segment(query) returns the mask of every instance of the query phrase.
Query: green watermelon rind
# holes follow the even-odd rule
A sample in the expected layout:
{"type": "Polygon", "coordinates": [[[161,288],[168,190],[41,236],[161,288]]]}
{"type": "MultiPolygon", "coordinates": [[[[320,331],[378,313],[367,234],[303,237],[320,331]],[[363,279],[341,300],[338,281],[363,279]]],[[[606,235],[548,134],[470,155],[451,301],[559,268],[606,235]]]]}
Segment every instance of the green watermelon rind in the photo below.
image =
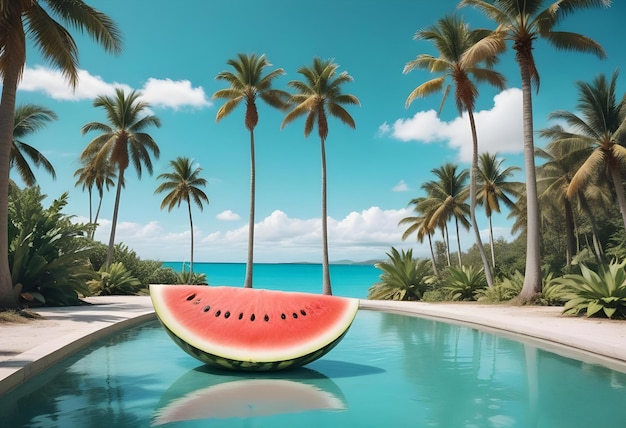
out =
{"type": "Polygon", "coordinates": [[[322,348],[310,353],[297,358],[278,361],[260,361],[240,360],[223,357],[206,352],[191,345],[175,334],[162,323],[163,327],[172,340],[187,353],[209,366],[220,369],[240,371],[275,371],[296,368],[310,363],[322,357],[335,347],[343,338],[347,333],[349,328],[332,342],[322,348]]]}
{"type": "MultiPolygon", "coordinates": [[[[296,353],[292,350],[279,355],[272,356],[257,354],[252,355],[246,354],[245,359],[239,358],[236,352],[222,349],[214,343],[197,343],[190,337],[185,340],[186,331],[167,309],[165,313],[155,297],[161,287],[171,287],[166,285],[150,285],[152,299],[156,314],[162,326],[175,343],[190,355],[211,367],[225,369],[241,371],[276,371],[303,366],[325,355],[337,345],[345,336],[356,316],[359,305],[359,299],[340,297],[335,298],[348,301],[348,306],[343,315],[343,324],[336,324],[334,330],[325,331],[324,339],[317,342],[313,341],[296,353]]],[[[287,293],[291,294],[308,294],[306,293],[287,293]]]]}

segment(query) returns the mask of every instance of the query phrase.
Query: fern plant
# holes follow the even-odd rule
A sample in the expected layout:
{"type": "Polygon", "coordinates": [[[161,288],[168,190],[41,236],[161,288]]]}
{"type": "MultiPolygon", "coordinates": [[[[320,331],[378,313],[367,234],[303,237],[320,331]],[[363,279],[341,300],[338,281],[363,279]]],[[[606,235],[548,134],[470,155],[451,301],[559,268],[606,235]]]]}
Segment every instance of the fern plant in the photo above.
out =
{"type": "Polygon", "coordinates": [[[567,288],[566,296],[567,300],[563,313],[568,314],[583,314],[589,317],[626,318],[626,272],[624,268],[626,264],[626,259],[620,263],[613,261],[608,264],[600,264],[596,273],[583,264],[580,265],[581,274],[566,274],[558,281],[567,288]]]}
{"type": "Polygon", "coordinates": [[[142,283],[136,277],[132,276],[122,263],[118,262],[112,264],[108,270],[102,268],[98,272],[99,278],[88,281],[87,283],[93,295],[103,296],[106,295],[136,295],[142,283]]]}
{"type": "Polygon", "coordinates": [[[387,254],[390,260],[386,262],[377,263],[375,266],[384,272],[380,276],[381,281],[370,287],[368,294],[368,299],[387,300],[421,300],[425,291],[428,290],[429,286],[427,281],[432,274],[429,261],[425,260],[417,260],[413,258],[412,249],[399,251],[392,247],[391,252],[387,254]]]}
{"type": "Polygon", "coordinates": [[[447,292],[448,292],[452,300],[474,300],[478,290],[484,289],[487,285],[485,274],[483,268],[477,269],[473,266],[461,266],[461,268],[450,267],[447,272],[446,285],[442,288],[447,292]]]}

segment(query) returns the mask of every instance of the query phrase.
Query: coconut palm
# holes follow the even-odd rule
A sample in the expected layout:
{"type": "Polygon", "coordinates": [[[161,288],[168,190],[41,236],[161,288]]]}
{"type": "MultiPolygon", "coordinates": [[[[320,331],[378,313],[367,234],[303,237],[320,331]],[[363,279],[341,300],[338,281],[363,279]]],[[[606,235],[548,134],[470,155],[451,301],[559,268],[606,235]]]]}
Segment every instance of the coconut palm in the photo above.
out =
{"type": "Polygon", "coordinates": [[[150,175],[153,169],[150,153],[157,159],[160,153],[160,149],[152,136],[144,131],[151,126],[160,127],[161,122],[156,116],[147,113],[149,104],[140,100],[140,93],[134,90],[127,94],[122,89],[117,88],[114,96],[101,95],[94,100],[93,105],[104,109],[109,123],[89,122],[81,128],[82,135],[92,131],[101,133],[91,141],[83,151],[81,155],[81,161],[92,161],[99,168],[104,168],[103,164],[109,163],[117,168],[117,186],[111,230],[105,267],[109,267],[113,261],[116,228],[119,210],[121,190],[125,185],[125,173],[131,162],[141,179],[143,164],[150,175]]]}
{"type": "Polygon", "coordinates": [[[30,158],[34,166],[40,166],[56,180],[56,174],[54,168],[45,156],[34,147],[24,142],[22,139],[43,128],[47,123],[57,119],[57,115],[53,111],[42,106],[31,104],[17,106],[15,112],[12,147],[11,148],[11,166],[15,167],[23,182],[28,186],[32,186],[36,183],[36,179],[27,159],[30,158]]]}
{"type": "Polygon", "coordinates": [[[520,69],[523,103],[523,138],[526,179],[527,215],[527,243],[525,277],[524,286],[518,298],[522,302],[528,302],[542,290],[541,258],[540,249],[540,222],[537,185],[536,181],[532,101],[531,84],[539,89],[539,73],[536,68],[533,53],[533,42],[538,39],[544,39],[558,50],[589,52],[605,58],[605,52],[597,42],[578,33],[555,31],[555,27],[569,14],[585,8],[610,5],[610,0],[557,0],[544,8],[545,0],[461,0],[460,6],[473,6],[478,8],[488,17],[496,22],[497,28],[491,35],[482,39],[464,54],[464,61],[471,63],[490,57],[504,49],[507,41],[511,41],[516,52],[516,60],[520,69]]]}
{"type": "Polygon", "coordinates": [[[108,51],[116,53],[121,51],[120,33],[109,17],[79,0],[69,2],[60,0],[32,1],[18,0],[20,1],[3,1],[1,6],[0,33],[0,73],[2,85],[2,92],[0,104],[0,200],[0,239],[0,308],[16,308],[20,305],[13,291],[8,262],[8,230],[4,225],[8,224],[8,205],[9,173],[11,162],[11,151],[13,134],[17,86],[21,79],[26,59],[26,35],[31,36],[33,43],[45,59],[59,68],[73,87],[78,84],[78,53],[77,46],[71,35],[53,16],[58,16],[63,21],[70,24],[78,30],[87,33],[108,51]]]}
{"type": "Polygon", "coordinates": [[[342,86],[354,79],[345,71],[338,73],[339,65],[330,60],[325,60],[315,57],[311,66],[298,68],[298,73],[303,74],[304,80],[300,81],[296,80],[291,81],[287,84],[297,92],[290,97],[290,103],[295,107],[287,113],[282,123],[282,127],[305,115],[304,133],[306,138],[317,125],[321,146],[322,188],[322,233],[323,255],[322,263],[323,277],[323,294],[332,294],[329,266],[327,227],[327,191],[325,143],[328,135],[328,115],[336,118],[351,128],[355,129],[355,121],[343,105],[360,105],[358,98],[353,95],[342,93],[342,86]]]}
{"type": "Polygon", "coordinates": [[[105,187],[108,190],[115,185],[115,181],[116,175],[113,164],[109,162],[102,162],[98,165],[91,159],[82,159],[83,166],[75,171],[74,176],[78,178],[74,186],[82,186],[82,190],[87,189],[89,200],[89,222],[94,225],[91,234],[91,238],[93,239],[102,204],[105,187]],[[93,217],[92,194],[94,185],[99,195],[98,206],[95,215],[93,217]]]}
{"type": "Polygon", "coordinates": [[[406,240],[410,235],[415,234],[419,243],[423,242],[425,236],[428,236],[429,247],[431,255],[431,261],[434,274],[438,275],[436,264],[436,260],[432,242],[432,235],[434,232],[434,228],[429,227],[429,213],[422,212],[420,204],[426,198],[417,198],[410,201],[410,205],[415,205],[413,209],[417,216],[411,216],[401,219],[398,224],[400,225],[409,224],[408,228],[402,233],[402,241],[406,240]]]}
{"type": "Polygon", "coordinates": [[[175,206],[180,207],[182,202],[186,202],[187,206],[190,225],[191,241],[189,278],[193,278],[194,251],[194,242],[193,221],[191,207],[192,200],[201,211],[203,208],[203,203],[209,204],[209,200],[207,196],[201,188],[207,185],[207,180],[199,176],[202,170],[200,167],[194,167],[193,161],[185,157],[180,157],[169,162],[173,172],[160,174],[157,178],[164,181],[156,188],[155,193],[169,192],[164,198],[161,204],[161,209],[167,207],[170,212],[175,206]]]}
{"type": "Polygon", "coordinates": [[[568,131],[558,124],[542,131],[542,135],[552,139],[552,144],[568,146],[568,150],[581,151],[586,155],[586,159],[572,177],[567,189],[567,197],[571,198],[587,186],[603,178],[612,182],[625,230],[626,228],[626,201],[621,170],[626,166],[626,95],[617,103],[616,96],[616,85],[619,72],[615,71],[610,79],[601,73],[590,83],[580,81],[576,83],[579,93],[577,108],[580,114],[562,110],[549,113],[549,119],[564,121],[573,131],[568,131]]]}
{"type": "Polygon", "coordinates": [[[503,159],[497,159],[497,154],[482,153],[479,158],[479,168],[478,183],[477,202],[485,207],[485,213],[489,222],[489,227],[490,245],[492,266],[495,270],[495,257],[492,218],[494,212],[501,213],[500,205],[501,203],[511,209],[516,203],[508,196],[519,198],[521,183],[509,181],[509,178],[521,168],[513,166],[502,169],[503,159]]]}
{"type": "Polygon", "coordinates": [[[218,111],[216,117],[216,123],[227,116],[244,101],[246,107],[244,119],[244,124],[250,135],[250,200],[248,244],[246,271],[244,287],[251,288],[253,284],[253,261],[255,210],[255,195],[256,179],[254,130],[258,123],[258,112],[256,102],[258,97],[274,108],[284,109],[286,105],[285,101],[289,95],[284,91],[272,88],[273,81],[284,74],[284,70],[280,67],[264,75],[265,68],[272,65],[264,55],[238,53],[236,59],[227,60],[227,64],[233,68],[235,72],[227,71],[221,71],[215,79],[225,81],[230,87],[218,91],[213,94],[213,97],[227,100],[218,111]]]}
{"type": "Polygon", "coordinates": [[[458,258],[459,267],[462,265],[461,253],[460,230],[460,225],[469,230],[470,224],[467,218],[469,214],[470,209],[466,202],[469,190],[466,185],[466,181],[468,176],[468,170],[462,170],[457,173],[458,166],[450,163],[446,163],[442,167],[431,170],[439,179],[424,183],[422,187],[427,193],[428,196],[420,202],[420,209],[429,214],[430,220],[427,228],[432,229],[439,227],[444,228],[450,219],[454,218],[457,242],[458,258]]]}
{"type": "Polygon", "coordinates": [[[441,75],[422,84],[411,92],[406,101],[407,108],[416,99],[439,91],[444,90],[444,97],[442,105],[452,85],[443,86],[449,78],[454,86],[456,106],[460,114],[466,112],[469,119],[472,136],[472,163],[470,171],[470,216],[475,235],[476,243],[483,262],[485,273],[489,286],[493,285],[491,270],[482,243],[476,219],[476,186],[478,171],[478,141],[474,113],[475,104],[478,93],[473,80],[477,82],[486,82],[500,89],[504,89],[505,79],[501,74],[490,68],[497,61],[495,56],[484,58],[486,66],[481,68],[478,61],[474,62],[462,61],[464,53],[480,40],[490,33],[486,30],[470,30],[463,20],[453,15],[449,15],[439,20],[436,24],[419,31],[415,34],[414,39],[432,41],[439,52],[438,57],[427,54],[418,55],[415,59],[407,63],[404,68],[404,74],[416,69],[440,73],[441,75]]]}

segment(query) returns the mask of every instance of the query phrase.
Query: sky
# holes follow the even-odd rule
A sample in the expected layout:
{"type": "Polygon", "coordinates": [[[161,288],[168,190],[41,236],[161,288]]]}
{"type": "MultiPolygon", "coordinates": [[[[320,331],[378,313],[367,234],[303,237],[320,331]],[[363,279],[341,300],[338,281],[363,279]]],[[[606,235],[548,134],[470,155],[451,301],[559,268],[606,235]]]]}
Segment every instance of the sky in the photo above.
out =
{"type": "MultiPolygon", "coordinates": [[[[17,95],[17,104],[35,103],[53,110],[59,118],[25,140],[43,153],[56,169],[56,181],[43,170],[34,170],[47,204],[67,191],[70,198],[64,212],[85,223],[89,218],[88,194],[75,184],[80,154],[97,133],[80,134],[81,126],[92,121],[106,122],[103,110],[93,106],[94,97],[112,94],[117,87],[139,91],[163,126],[148,131],[160,147],[160,158],[153,159],[154,173],[138,176],[129,168],[121,198],[116,238],[145,259],[168,261],[189,260],[190,230],[186,207],[160,210],[163,194],[154,194],[160,174],[171,171],[169,162],[179,157],[192,158],[209,184],[204,190],[211,202],[201,210],[194,206],[194,259],[198,262],[242,262],[246,261],[250,182],[250,136],[244,125],[244,106],[239,107],[217,124],[215,116],[223,101],[211,96],[226,85],[215,78],[238,53],[265,54],[271,65],[266,71],[282,68],[286,74],[274,81],[274,88],[288,90],[287,82],[302,79],[297,68],[310,65],[315,57],[332,60],[355,79],[342,88],[359,99],[361,106],[347,106],[357,126],[354,130],[335,119],[330,119],[326,148],[328,184],[328,226],[330,261],[384,259],[391,248],[412,249],[415,256],[429,257],[428,246],[412,237],[403,242],[400,219],[413,215],[409,200],[426,195],[420,186],[433,178],[432,170],[450,162],[469,168],[471,141],[467,116],[460,116],[451,97],[438,116],[441,93],[417,100],[405,109],[406,98],[414,88],[438,75],[419,70],[403,75],[404,65],[421,53],[438,54],[430,42],[412,39],[415,33],[451,13],[459,14],[473,28],[494,28],[493,24],[472,8],[457,9],[457,0],[320,0],[313,2],[286,0],[191,0],[175,3],[163,0],[86,0],[88,4],[112,17],[123,34],[123,52],[114,57],[86,36],[66,25],[78,43],[80,79],[74,90],[30,42],[25,71],[17,95]]],[[[256,177],[255,263],[321,262],[321,167],[320,142],[316,130],[305,138],[303,118],[280,129],[284,114],[259,101],[259,123],[255,129],[256,177]]],[[[626,52],[623,48],[625,5],[617,0],[610,8],[579,11],[565,19],[557,29],[582,33],[603,45],[608,57],[602,60],[590,54],[559,52],[540,40],[535,43],[534,53],[542,84],[533,99],[535,130],[548,127],[547,114],[560,109],[575,111],[577,99],[576,81],[591,82],[600,72],[609,76],[626,63],[626,52]]],[[[507,88],[502,92],[481,84],[475,112],[480,152],[497,153],[506,166],[523,167],[520,74],[510,47],[495,68],[507,78],[507,88]]],[[[108,244],[115,194],[113,187],[104,197],[96,239],[108,244]]],[[[504,212],[493,216],[495,238],[513,239],[510,230],[512,222],[504,212]]],[[[480,210],[477,219],[485,245],[488,241],[488,221],[480,210]]],[[[463,249],[474,244],[473,233],[461,230],[463,249]]],[[[625,93],[625,74],[618,79],[618,94],[625,93]]],[[[513,179],[524,181],[523,169],[513,179]]],[[[536,147],[546,143],[536,137],[536,147]]],[[[20,183],[14,170],[10,176],[20,183]]]]}

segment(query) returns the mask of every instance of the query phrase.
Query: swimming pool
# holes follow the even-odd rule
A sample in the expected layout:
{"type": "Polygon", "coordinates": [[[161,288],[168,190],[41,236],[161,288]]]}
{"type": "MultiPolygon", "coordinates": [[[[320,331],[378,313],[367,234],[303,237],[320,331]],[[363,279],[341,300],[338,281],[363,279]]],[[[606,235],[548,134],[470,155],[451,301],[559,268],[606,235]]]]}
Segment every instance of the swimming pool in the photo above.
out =
{"type": "Polygon", "coordinates": [[[209,370],[174,344],[155,320],[133,328],[87,348],[32,379],[0,399],[0,413],[3,427],[260,427],[401,427],[405,426],[464,427],[589,427],[618,426],[616,422],[626,420],[626,374],[602,366],[560,356],[531,345],[467,327],[397,314],[361,310],[343,341],[323,358],[295,371],[253,375],[209,370]]]}

